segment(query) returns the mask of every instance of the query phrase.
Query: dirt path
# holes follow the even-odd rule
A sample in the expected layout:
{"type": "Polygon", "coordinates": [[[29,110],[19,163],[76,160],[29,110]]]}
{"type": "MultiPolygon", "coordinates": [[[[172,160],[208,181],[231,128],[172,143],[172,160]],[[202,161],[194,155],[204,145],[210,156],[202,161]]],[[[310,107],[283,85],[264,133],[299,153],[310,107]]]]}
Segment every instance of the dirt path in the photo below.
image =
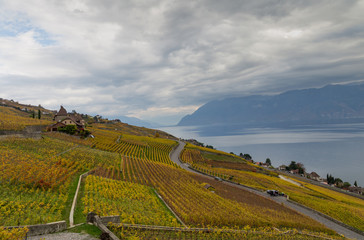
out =
{"type": "Polygon", "coordinates": [[[303,185],[291,179],[285,177],[281,175],[279,175],[279,179],[280,177],[281,179],[296,185],[298,186],[302,186],[303,185]]]}
{"type": "MultiPolygon", "coordinates": [[[[289,201],[284,197],[272,197],[261,191],[252,189],[252,188],[241,185],[223,180],[223,183],[238,188],[243,189],[250,192],[270,199],[276,202],[281,203],[290,208],[317,221],[323,224],[327,227],[337,232],[337,233],[342,234],[346,237],[352,239],[364,239],[364,236],[351,230],[336,223],[320,215],[314,211],[305,208],[295,204],[289,201]]],[[[214,177],[209,176],[196,171],[188,167],[188,164],[182,163],[179,158],[180,154],[184,148],[185,144],[184,142],[179,141],[179,144],[173,151],[170,155],[172,161],[176,163],[184,169],[190,172],[212,178],[214,177]]]]}

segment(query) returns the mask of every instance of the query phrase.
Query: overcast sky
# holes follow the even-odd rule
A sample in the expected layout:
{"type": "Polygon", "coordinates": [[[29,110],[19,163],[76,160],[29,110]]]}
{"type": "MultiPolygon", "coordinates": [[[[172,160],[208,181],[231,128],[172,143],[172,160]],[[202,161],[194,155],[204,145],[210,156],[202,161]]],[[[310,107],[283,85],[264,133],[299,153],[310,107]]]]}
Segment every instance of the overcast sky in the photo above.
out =
{"type": "Polygon", "coordinates": [[[277,93],[288,90],[323,86],[327,84],[359,81],[364,79],[364,1],[340,0],[319,1],[239,0],[235,1],[207,0],[196,1],[150,0],[141,1],[135,0],[73,0],[0,0],[0,97],[56,109],[62,104],[69,110],[112,117],[125,115],[165,124],[176,124],[181,117],[192,112],[208,101],[233,96],[277,93]]]}

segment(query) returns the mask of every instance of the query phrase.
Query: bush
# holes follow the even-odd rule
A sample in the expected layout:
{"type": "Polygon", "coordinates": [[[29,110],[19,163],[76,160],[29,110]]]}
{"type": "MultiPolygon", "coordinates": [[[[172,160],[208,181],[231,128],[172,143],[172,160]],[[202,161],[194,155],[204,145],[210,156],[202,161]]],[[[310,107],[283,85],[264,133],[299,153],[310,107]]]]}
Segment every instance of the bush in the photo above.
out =
{"type": "Polygon", "coordinates": [[[80,131],[80,135],[82,138],[86,138],[92,133],[88,130],[82,130],[80,131]]]}
{"type": "Polygon", "coordinates": [[[63,132],[68,134],[73,135],[77,132],[77,128],[76,125],[68,125],[64,127],[59,127],[58,130],[59,132],[63,132]]]}

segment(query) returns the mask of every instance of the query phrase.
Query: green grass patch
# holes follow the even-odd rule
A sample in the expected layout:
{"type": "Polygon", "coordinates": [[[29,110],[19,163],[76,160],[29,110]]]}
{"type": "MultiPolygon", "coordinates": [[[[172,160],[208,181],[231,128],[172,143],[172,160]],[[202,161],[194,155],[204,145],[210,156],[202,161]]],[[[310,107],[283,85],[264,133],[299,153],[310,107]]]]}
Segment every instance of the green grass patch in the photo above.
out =
{"type": "Polygon", "coordinates": [[[81,183],[78,196],[76,205],[74,213],[74,224],[77,224],[86,222],[86,216],[83,214],[84,206],[82,202],[82,199],[84,195],[84,177],[81,182],[81,183]]]}
{"type": "Polygon", "coordinates": [[[85,233],[97,238],[99,238],[102,232],[101,231],[98,227],[95,226],[90,224],[84,223],[84,224],[77,226],[73,228],[67,230],[66,232],[79,233],[85,233]]]}
{"type": "Polygon", "coordinates": [[[76,174],[72,179],[69,189],[69,196],[66,203],[66,207],[64,209],[62,213],[63,218],[67,223],[69,226],[69,218],[72,205],[74,196],[77,188],[79,177],[80,174],[76,174]]]}

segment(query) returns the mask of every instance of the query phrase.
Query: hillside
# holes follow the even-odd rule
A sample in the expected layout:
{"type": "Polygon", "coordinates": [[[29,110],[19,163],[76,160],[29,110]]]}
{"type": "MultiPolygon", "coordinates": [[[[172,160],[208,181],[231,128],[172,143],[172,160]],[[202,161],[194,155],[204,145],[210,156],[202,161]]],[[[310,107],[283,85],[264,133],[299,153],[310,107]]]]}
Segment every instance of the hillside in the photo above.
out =
{"type": "Polygon", "coordinates": [[[201,125],[205,126],[214,125],[256,127],[280,126],[304,124],[327,123],[339,123],[364,122],[364,84],[360,85],[329,85],[325,87],[317,89],[309,89],[289,91],[278,95],[269,96],[259,95],[233,98],[229,98],[208,102],[193,113],[182,118],[178,125],[181,126],[188,126],[201,125]]]}
{"type": "MultiPolygon", "coordinates": [[[[85,223],[87,213],[93,212],[101,216],[117,215],[121,225],[110,225],[109,228],[122,239],[182,239],[253,239],[341,239],[343,238],[328,227],[293,209],[281,203],[285,198],[270,198],[264,191],[271,189],[276,189],[289,194],[290,198],[297,202],[324,213],[362,231],[364,230],[364,201],[305,183],[303,188],[282,180],[272,171],[252,164],[241,157],[218,150],[187,144],[181,154],[182,161],[190,165],[190,172],[183,169],[180,164],[171,160],[170,154],[179,143],[171,135],[151,129],[136,127],[116,121],[101,120],[96,123],[91,121],[87,127],[93,137],[83,138],[58,132],[42,132],[42,138],[36,139],[11,137],[0,140],[0,226],[6,226],[40,224],[65,220],[68,226],[85,223]],[[74,216],[70,211],[80,176],[85,173],[89,176],[82,177],[74,216]],[[151,230],[151,226],[158,226],[157,230],[151,230]],[[222,181],[217,181],[212,177],[219,177],[222,181]],[[229,180],[229,184],[221,179],[229,180]]],[[[29,123],[23,119],[34,119],[30,116],[21,116],[22,110],[6,106],[1,114],[15,121],[22,120],[26,127],[29,123]]],[[[19,232],[6,230],[0,227],[0,240],[4,236],[24,234],[26,230],[19,232]]],[[[10,128],[3,131],[13,131],[9,123],[10,128]]]]}
{"type": "MultiPolygon", "coordinates": [[[[39,126],[44,129],[47,126],[53,123],[53,117],[58,111],[46,109],[41,106],[27,105],[16,102],[12,100],[8,100],[0,98],[0,131],[19,131],[23,130],[27,127],[34,126],[39,126]],[[38,119],[38,114],[40,114],[40,119],[38,119]]],[[[163,138],[177,139],[175,137],[165,132],[158,130],[130,125],[121,121],[104,119],[95,120],[95,117],[85,114],[80,114],[87,124],[90,129],[95,128],[110,130],[117,130],[122,131],[125,133],[140,136],[155,136],[157,135],[163,138]]]]}

